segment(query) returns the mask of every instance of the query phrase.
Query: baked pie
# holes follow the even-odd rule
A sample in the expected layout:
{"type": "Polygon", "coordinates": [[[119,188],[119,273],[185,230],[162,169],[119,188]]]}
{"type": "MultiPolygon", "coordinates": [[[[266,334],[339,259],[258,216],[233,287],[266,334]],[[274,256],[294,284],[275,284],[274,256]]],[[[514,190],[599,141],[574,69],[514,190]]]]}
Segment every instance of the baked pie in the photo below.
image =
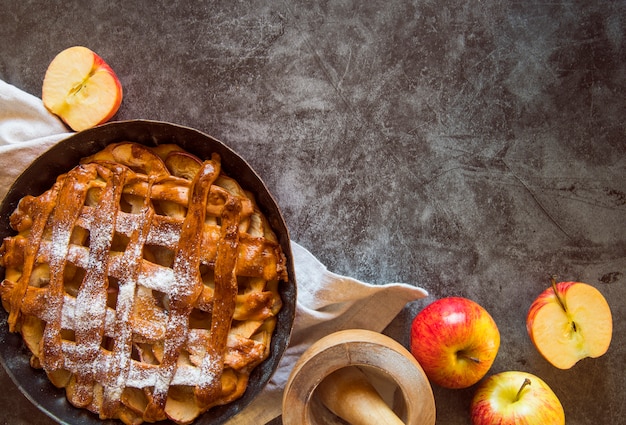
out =
{"type": "Polygon", "coordinates": [[[0,286],[3,306],[7,310],[10,332],[20,332],[31,353],[31,367],[42,368],[55,386],[64,388],[70,404],[96,413],[101,419],[116,418],[129,425],[168,419],[186,425],[210,408],[232,402],[244,394],[251,371],[269,356],[270,343],[282,303],[278,287],[287,278],[286,261],[274,231],[256,204],[253,196],[221,170],[219,154],[203,161],[173,143],[150,147],[126,141],[109,145],[57,179],[49,190],[38,196],[24,196],[9,219],[17,235],[5,238],[0,249],[0,265],[5,268],[5,277],[0,286]]]}

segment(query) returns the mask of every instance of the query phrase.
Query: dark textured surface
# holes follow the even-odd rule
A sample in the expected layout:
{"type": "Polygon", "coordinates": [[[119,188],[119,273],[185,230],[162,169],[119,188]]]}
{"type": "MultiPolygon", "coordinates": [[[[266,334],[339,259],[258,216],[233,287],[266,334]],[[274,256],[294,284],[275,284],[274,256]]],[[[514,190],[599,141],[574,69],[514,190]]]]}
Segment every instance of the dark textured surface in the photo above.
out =
{"type": "MultiPolygon", "coordinates": [[[[46,67],[57,52],[78,43],[97,51],[118,73],[126,94],[116,119],[157,119],[199,128],[223,141],[247,159],[265,181],[282,208],[293,239],[308,248],[333,271],[375,283],[400,281],[422,285],[432,296],[407,307],[387,331],[406,345],[411,317],[434,298],[457,294],[477,300],[492,313],[502,332],[502,344],[492,372],[518,368],[541,376],[561,398],[569,425],[623,423],[626,416],[626,322],[626,130],[626,2],[568,0],[551,2],[449,1],[385,1],[195,2],[111,1],[89,6],[77,1],[53,2],[8,0],[0,8],[0,79],[39,96],[46,67]],[[608,298],[616,325],[609,353],[599,359],[585,360],[566,372],[555,369],[540,357],[525,334],[525,314],[533,298],[547,286],[549,274],[593,284],[608,298]]],[[[3,371],[0,376],[0,421],[13,424],[45,424],[50,422],[21,396],[3,371]]],[[[439,424],[469,424],[467,408],[474,389],[452,391],[435,388],[439,424]]]]}

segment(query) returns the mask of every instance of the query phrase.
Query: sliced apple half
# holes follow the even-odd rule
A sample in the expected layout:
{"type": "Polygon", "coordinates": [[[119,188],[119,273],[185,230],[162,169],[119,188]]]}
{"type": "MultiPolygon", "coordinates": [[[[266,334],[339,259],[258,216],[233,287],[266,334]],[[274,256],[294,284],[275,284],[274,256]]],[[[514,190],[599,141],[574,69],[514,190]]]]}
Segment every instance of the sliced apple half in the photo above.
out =
{"type": "Polygon", "coordinates": [[[87,129],[108,121],[118,110],[122,100],[123,94],[121,83],[111,67],[99,56],[91,50],[82,46],[74,46],[60,52],[51,62],[45,74],[42,90],[42,99],[45,107],[58,116],[71,128],[76,131],[87,129]]]}
{"type": "Polygon", "coordinates": [[[568,369],[572,367],[580,360],[587,357],[596,358],[601,356],[607,352],[612,338],[612,317],[610,308],[605,298],[599,290],[589,284],[578,282],[557,282],[552,278],[552,285],[541,293],[532,304],[528,312],[526,323],[528,332],[531,340],[542,356],[554,366],[561,369],[568,369]]]}

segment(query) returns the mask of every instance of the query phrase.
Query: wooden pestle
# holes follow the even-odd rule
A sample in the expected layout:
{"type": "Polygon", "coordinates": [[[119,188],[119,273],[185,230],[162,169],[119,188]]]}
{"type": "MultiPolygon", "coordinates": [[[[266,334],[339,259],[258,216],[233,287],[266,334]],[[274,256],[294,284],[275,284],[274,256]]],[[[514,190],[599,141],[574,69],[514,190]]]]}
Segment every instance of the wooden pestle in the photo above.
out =
{"type": "Polygon", "coordinates": [[[352,425],[405,425],[381,397],[362,371],[356,367],[343,367],[328,376],[318,385],[317,390],[318,395],[323,404],[332,412],[352,425]]]}

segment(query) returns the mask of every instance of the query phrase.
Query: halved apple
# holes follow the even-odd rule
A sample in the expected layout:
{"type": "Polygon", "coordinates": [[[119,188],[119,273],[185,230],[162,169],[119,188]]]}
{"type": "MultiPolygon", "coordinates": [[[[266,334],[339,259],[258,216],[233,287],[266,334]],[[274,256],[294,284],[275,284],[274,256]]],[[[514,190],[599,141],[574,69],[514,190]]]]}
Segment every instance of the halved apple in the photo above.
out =
{"type": "Polygon", "coordinates": [[[70,127],[77,132],[108,121],[118,110],[122,100],[123,94],[121,83],[111,67],[99,56],[91,50],[82,46],[74,46],[60,52],[51,62],[45,74],[42,90],[42,99],[45,107],[58,116],[70,127]]]}
{"type": "Polygon", "coordinates": [[[554,366],[561,369],[568,369],[572,367],[580,360],[587,357],[596,358],[606,353],[610,345],[612,337],[612,317],[610,308],[605,298],[599,290],[589,284],[578,282],[556,282],[553,277],[552,285],[541,293],[532,304],[528,312],[526,323],[528,332],[531,340],[542,356],[554,366]]]}

